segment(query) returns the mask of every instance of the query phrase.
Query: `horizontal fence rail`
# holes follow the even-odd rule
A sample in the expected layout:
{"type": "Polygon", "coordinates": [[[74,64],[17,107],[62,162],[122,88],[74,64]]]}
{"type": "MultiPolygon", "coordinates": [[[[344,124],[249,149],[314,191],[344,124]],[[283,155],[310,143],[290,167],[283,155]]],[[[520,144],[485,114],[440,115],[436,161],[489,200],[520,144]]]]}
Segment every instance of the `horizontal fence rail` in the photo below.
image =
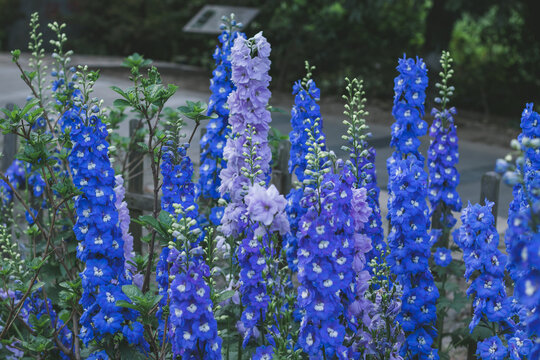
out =
{"type": "MultiPolygon", "coordinates": [[[[142,159],[144,156],[136,147],[136,136],[139,124],[139,120],[131,120],[129,124],[129,135],[131,139],[135,139],[131,143],[128,158],[129,163],[128,172],[127,190],[125,194],[125,200],[128,205],[132,219],[136,219],[145,212],[151,212],[153,209],[153,196],[143,192],[144,182],[144,167],[142,159]]],[[[279,145],[276,163],[273,167],[271,181],[274,184],[281,194],[287,194],[292,187],[292,176],[288,170],[288,164],[290,149],[290,142],[284,141],[279,145]]],[[[496,222],[497,220],[497,210],[499,201],[500,175],[493,171],[489,171],[482,176],[480,190],[480,203],[484,203],[485,199],[494,203],[492,210],[496,222]]],[[[17,150],[17,136],[14,134],[5,134],[3,138],[1,169],[4,173],[16,157],[17,150]]],[[[130,231],[134,238],[134,250],[140,251],[142,246],[140,240],[142,236],[142,226],[132,221],[130,227],[130,231]]],[[[8,104],[7,108],[13,107],[8,104]]]]}

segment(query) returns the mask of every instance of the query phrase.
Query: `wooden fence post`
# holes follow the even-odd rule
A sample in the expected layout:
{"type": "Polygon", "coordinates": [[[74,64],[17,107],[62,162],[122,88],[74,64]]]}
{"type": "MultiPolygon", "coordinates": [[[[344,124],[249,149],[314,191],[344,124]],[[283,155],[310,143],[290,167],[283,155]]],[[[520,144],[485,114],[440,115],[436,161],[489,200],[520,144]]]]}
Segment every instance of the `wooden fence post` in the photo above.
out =
{"type": "Polygon", "coordinates": [[[14,160],[17,152],[17,135],[10,133],[3,135],[3,140],[2,163],[1,165],[2,171],[5,172],[14,160]]]}
{"type": "Polygon", "coordinates": [[[271,183],[275,185],[279,192],[284,195],[288,194],[292,186],[292,177],[288,170],[288,162],[290,154],[290,141],[283,141],[279,144],[277,160],[276,166],[273,169],[271,179],[271,183]]]}
{"type": "MultiPolygon", "coordinates": [[[[129,153],[128,158],[129,165],[128,170],[128,193],[141,194],[143,193],[143,185],[144,181],[143,172],[144,165],[142,160],[143,156],[137,148],[137,141],[140,139],[135,139],[132,143],[132,148],[128,149],[129,153]]],[[[141,225],[131,221],[130,226],[130,231],[133,237],[133,248],[136,253],[141,253],[142,249],[142,244],[141,240],[142,236],[142,229],[141,225]]],[[[136,138],[139,122],[138,120],[132,119],[129,123],[129,136],[132,138],[136,138]]],[[[138,219],[143,213],[141,209],[137,207],[131,206],[129,210],[131,219],[138,219]]],[[[127,203],[132,205],[132,201],[127,203]]]]}
{"type": "Polygon", "coordinates": [[[490,201],[494,203],[494,205],[492,209],[492,213],[495,219],[495,227],[497,224],[498,204],[499,200],[499,189],[501,177],[499,174],[493,171],[489,171],[484,174],[481,179],[480,200],[481,205],[486,200],[490,201]]]}
{"type": "Polygon", "coordinates": [[[291,143],[287,140],[280,142],[280,149],[278,159],[279,164],[278,165],[282,173],[280,186],[281,194],[286,195],[289,193],[292,187],[292,176],[288,170],[288,162],[290,157],[290,153],[291,143]]]}

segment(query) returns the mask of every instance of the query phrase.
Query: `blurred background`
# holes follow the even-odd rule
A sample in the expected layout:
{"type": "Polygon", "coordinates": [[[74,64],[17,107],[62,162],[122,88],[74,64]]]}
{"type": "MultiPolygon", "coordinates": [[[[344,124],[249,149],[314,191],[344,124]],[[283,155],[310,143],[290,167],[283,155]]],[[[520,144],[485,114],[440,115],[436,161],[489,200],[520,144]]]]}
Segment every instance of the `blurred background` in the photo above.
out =
{"type": "MultiPolygon", "coordinates": [[[[245,0],[211,0],[212,4],[251,6],[261,11],[244,31],[251,36],[262,29],[272,45],[272,85],[275,90],[290,90],[293,81],[303,76],[305,59],[317,67],[316,80],[324,92],[342,93],[344,76],[359,76],[365,79],[369,97],[391,99],[393,80],[398,57],[417,54],[425,59],[434,80],[441,50],[449,49],[455,60],[456,75],[454,81],[456,88],[454,105],[481,113],[479,120],[505,127],[519,128],[519,115],[526,102],[540,101],[540,0],[285,0],[279,1],[245,0]]],[[[36,10],[40,13],[45,39],[51,37],[44,25],[54,20],[67,23],[69,46],[78,54],[118,55],[123,56],[138,52],[151,59],[175,62],[210,69],[213,65],[212,53],[217,43],[216,35],[185,33],[181,29],[208,1],[198,0],[0,0],[0,51],[6,51],[16,48],[26,49],[29,15],[36,10]]]]}

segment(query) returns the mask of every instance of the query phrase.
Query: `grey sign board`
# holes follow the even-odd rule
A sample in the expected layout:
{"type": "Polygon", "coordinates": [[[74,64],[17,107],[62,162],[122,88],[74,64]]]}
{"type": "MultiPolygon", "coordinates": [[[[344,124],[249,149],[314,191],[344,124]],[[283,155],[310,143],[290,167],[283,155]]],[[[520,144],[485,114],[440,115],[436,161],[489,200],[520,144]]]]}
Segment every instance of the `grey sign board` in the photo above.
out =
{"type": "Polygon", "coordinates": [[[216,34],[221,33],[220,26],[221,25],[223,16],[229,17],[230,13],[234,13],[236,21],[243,24],[245,26],[258,14],[259,10],[251,7],[232,6],[212,5],[206,5],[184,26],[183,31],[188,32],[201,33],[216,34]]]}

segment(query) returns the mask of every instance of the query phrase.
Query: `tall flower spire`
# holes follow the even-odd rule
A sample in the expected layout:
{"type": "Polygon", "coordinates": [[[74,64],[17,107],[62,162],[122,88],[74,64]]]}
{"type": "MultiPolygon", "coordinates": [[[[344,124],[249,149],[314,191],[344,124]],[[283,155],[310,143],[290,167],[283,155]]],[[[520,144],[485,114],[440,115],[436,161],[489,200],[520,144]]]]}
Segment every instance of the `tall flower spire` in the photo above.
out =
{"type": "MultiPolygon", "coordinates": [[[[517,140],[512,140],[512,145],[516,153],[514,159],[511,155],[504,160],[498,160],[496,170],[504,173],[503,180],[513,187],[513,199],[509,207],[508,228],[505,235],[506,250],[510,257],[506,267],[515,284],[514,297],[516,312],[522,314],[516,335],[519,341],[509,342],[510,351],[518,351],[515,346],[524,342],[518,338],[521,333],[526,333],[526,337],[530,339],[537,338],[540,331],[540,286],[538,250],[540,246],[540,195],[540,115],[533,110],[533,103],[528,103],[522,113],[521,124],[522,131],[517,140]],[[515,164],[508,163],[510,160],[515,160],[515,164]]],[[[535,341],[529,358],[538,358],[540,354],[540,343],[535,341]]]]}
{"type": "Polygon", "coordinates": [[[497,326],[493,336],[479,343],[477,353],[480,359],[504,359],[508,351],[497,335],[504,332],[512,332],[515,323],[509,321],[511,308],[510,302],[506,295],[504,280],[504,275],[506,260],[506,256],[498,250],[499,236],[494,225],[494,218],[491,211],[494,204],[488,201],[485,206],[475,205],[470,204],[463,212],[461,217],[463,225],[460,230],[457,242],[463,251],[466,268],[465,276],[468,280],[473,277],[472,283],[467,291],[468,296],[474,296],[473,305],[473,317],[469,326],[471,333],[481,320],[492,323],[497,326]]]}
{"type": "Polygon", "coordinates": [[[451,65],[452,59],[449,52],[443,51],[441,63],[443,69],[441,83],[437,83],[441,97],[437,97],[435,101],[440,104],[440,109],[433,107],[431,114],[435,117],[428,134],[433,138],[428,149],[429,184],[428,196],[432,207],[432,211],[440,217],[438,221],[443,228],[450,229],[455,225],[456,221],[451,212],[460,211],[462,206],[460,197],[456,189],[459,182],[459,174],[455,168],[459,160],[458,145],[458,139],[453,117],[457,110],[453,107],[447,107],[454,88],[447,83],[451,79],[453,72],[451,65]]]}
{"type": "Polygon", "coordinates": [[[323,139],[318,132],[318,124],[315,122],[308,133],[309,152],[306,157],[307,165],[306,174],[310,175],[302,201],[307,210],[300,219],[298,234],[298,279],[300,283],[298,290],[298,307],[303,313],[299,336],[299,343],[303,350],[312,358],[331,358],[335,356],[342,358],[348,358],[356,356],[354,349],[344,344],[346,333],[357,326],[355,316],[362,311],[361,301],[355,301],[359,295],[356,288],[357,274],[365,269],[364,255],[371,247],[370,240],[364,236],[360,235],[359,231],[367,221],[371,211],[367,203],[365,189],[354,189],[353,185],[355,178],[347,165],[337,174],[333,172],[328,153],[322,149],[323,139]]]}
{"type": "Polygon", "coordinates": [[[208,115],[215,113],[217,117],[210,119],[206,127],[206,132],[200,141],[201,151],[201,158],[199,183],[202,196],[206,198],[218,199],[220,194],[218,190],[221,181],[219,175],[221,169],[226,167],[223,157],[223,153],[227,137],[230,132],[228,119],[230,110],[227,101],[229,94],[236,88],[231,79],[231,49],[237,37],[246,37],[243,33],[239,32],[241,25],[236,22],[233,14],[230,18],[223,17],[222,32],[219,39],[221,45],[217,46],[213,56],[215,60],[216,67],[213,71],[213,76],[210,82],[210,89],[212,93],[210,97],[208,109],[208,115]]]}
{"type": "Polygon", "coordinates": [[[386,244],[384,241],[384,235],[381,218],[379,200],[380,189],[377,185],[375,162],[376,152],[374,148],[369,146],[367,141],[370,135],[369,128],[366,123],[365,117],[370,114],[365,109],[366,98],[362,80],[356,79],[350,80],[346,78],[347,84],[346,90],[347,94],[342,97],[346,101],[344,114],[348,117],[343,123],[348,127],[346,135],[342,136],[348,143],[341,148],[349,153],[349,157],[347,163],[355,177],[354,187],[358,188],[363,187],[367,190],[369,206],[372,210],[369,218],[368,223],[364,229],[365,234],[372,240],[372,249],[368,254],[368,263],[373,257],[386,253],[386,244]]]}
{"type": "Polygon", "coordinates": [[[306,60],[306,75],[302,80],[298,80],[293,87],[294,103],[291,113],[291,124],[292,130],[289,135],[291,146],[289,165],[289,172],[294,173],[301,184],[299,188],[292,189],[287,196],[288,203],[286,207],[291,231],[285,236],[284,245],[286,249],[287,259],[290,269],[297,272],[297,253],[298,243],[297,238],[298,224],[300,219],[307,209],[303,207],[300,200],[303,198],[305,188],[309,186],[310,175],[305,173],[307,166],[307,155],[309,151],[308,133],[315,124],[320,138],[320,145],[322,150],[326,150],[325,137],[322,128],[322,122],[319,105],[317,103],[320,98],[320,91],[311,77],[315,66],[310,66],[306,60]]]}
{"type": "Polygon", "coordinates": [[[228,194],[231,200],[225,210],[222,221],[222,227],[225,235],[229,235],[241,233],[245,225],[239,215],[245,207],[243,200],[247,192],[247,187],[251,180],[255,183],[267,182],[270,172],[271,151],[268,142],[268,132],[271,120],[270,111],[266,108],[271,94],[268,88],[271,78],[268,74],[270,67],[269,55],[271,50],[270,45],[259,32],[251,39],[247,40],[240,37],[236,39],[232,48],[231,58],[232,68],[232,80],[237,88],[229,96],[228,101],[230,112],[229,121],[232,132],[227,141],[224,151],[224,158],[227,162],[227,167],[220,172],[221,184],[219,190],[222,195],[228,194]],[[247,160],[250,154],[246,151],[252,151],[257,154],[252,165],[257,167],[257,172],[253,174],[253,179],[248,179],[242,169],[248,167],[247,160]],[[245,146],[249,142],[251,148],[245,146]]]}
{"type": "MultiPolygon", "coordinates": [[[[247,40],[239,37],[235,40],[231,55],[232,71],[232,79],[236,87],[227,100],[231,111],[229,119],[232,130],[224,151],[227,167],[220,172],[221,183],[220,190],[223,196],[227,195],[231,198],[221,220],[221,230],[225,236],[233,236],[240,239],[236,253],[240,267],[240,287],[243,310],[241,318],[241,327],[245,346],[258,332],[258,328],[264,328],[271,296],[280,296],[268,291],[266,277],[276,255],[276,251],[271,234],[275,232],[283,235],[289,231],[289,225],[285,212],[286,201],[273,185],[267,186],[269,180],[271,155],[268,139],[269,124],[271,119],[267,106],[271,94],[268,88],[271,77],[267,74],[270,68],[270,45],[259,32],[252,38],[247,40]]],[[[257,351],[258,355],[267,357],[266,348],[260,347],[257,351]]]]}
{"type": "Polygon", "coordinates": [[[136,317],[132,310],[116,306],[117,300],[130,300],[122,293],[121,286],[128,283],[125,276],[124,242],[119,224],[118,213],[115,204],[115,175],[108,156],[109,145],[106,140],[108,133],[106,126],[95,113],[87,113],[85,106],[81,109],[74,107],[63,115],[64,128],[70,127],[70,135],[73,146],[69,156],[69,163],[74,183],[82,192],[75,201],[77,220],[73,228],[79,244],[77,252],[78,258],[85,263],[85,268],[81,273],[83,292],[80,302],[83,307],[83,313],[81,317],[81,338],[86,345],[93,339],[100,341],[106,334],[111,336],[121,331],[126,321],[133,321],[136,317]]]}
{"type": "Polygon", "coordinates": [[[400,73],[395,80],[395,89],[394,106],[392,112],[396,120],[392,127],[391,145],[396,149],[388,161],[388,169],[390,177],[388,206],[391,228],[388,238],[390,253],[387,259],[399,283],[403,286],[402,309],[399,320],[406,334],[406,340],[401,352],[409,359],[418,359],[428,357],[438,358],[437,350],[432,347],[437,336],[434,326],[436,319],[436,301],[439,295],[429,268],[429,261],[431,244],[428,232],[430,225],[427,203],[427,175],[423,168],[423,158],[418,149],[420,143],[419,136],[426,135],[427,123],[421,119],[424,114],[425,91],[428,81],[426,67],[422,59],[410,59],[404,58],[400,60],[397,68],[400,73]]]}

